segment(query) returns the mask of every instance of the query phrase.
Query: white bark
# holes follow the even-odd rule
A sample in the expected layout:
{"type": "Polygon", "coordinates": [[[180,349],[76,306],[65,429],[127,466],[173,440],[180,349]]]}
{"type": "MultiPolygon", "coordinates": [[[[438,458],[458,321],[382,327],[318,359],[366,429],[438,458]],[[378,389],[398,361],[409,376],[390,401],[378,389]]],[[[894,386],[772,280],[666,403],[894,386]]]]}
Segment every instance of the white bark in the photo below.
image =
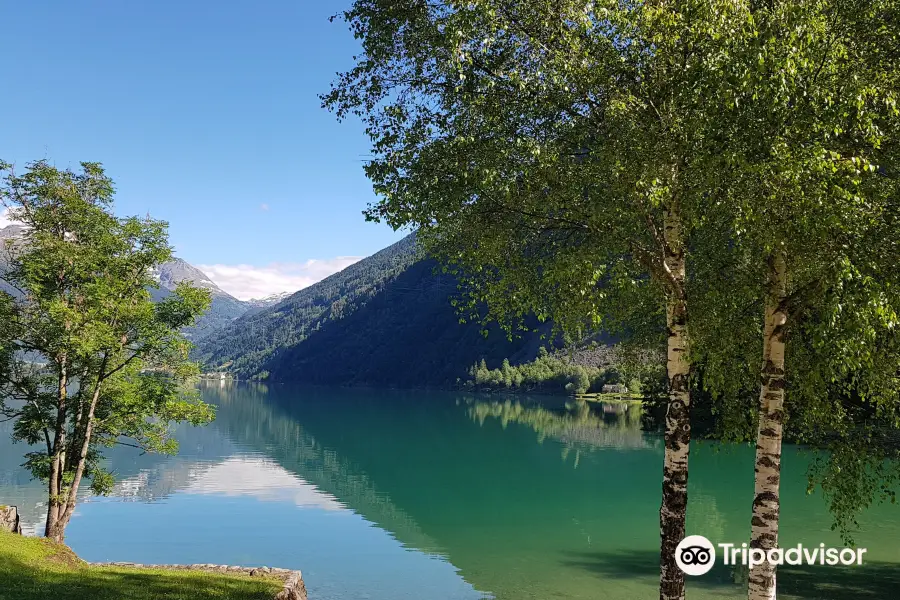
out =
{"type": "Polygon", "coordinates": [[[685,256],[680,219],[676,213],[670,211],[666,213],[665,230],[666,253],[664,266],[670,276],[667,304],[667,370],[669,399],[666,416],[665,445],[660,526],[661,543],[660,600],[684,600],[684,574],[675,563],[675,550],[678,544],[685,536],[685,525],[687,502],[688,461],[691,435],[689,378],[687,306],[684,295],[685,269],[685,256]]]}
{"type": "MultiPolygon", "coordinates": [[[[751,547],[766,550],[777,548],[780,506],[779,486],[780,480],[785,388],[785,331],[788,315],[785,307],[786,289],[786,269],[783,255],[779,253],[770,258],[770,281],[765,310],[763,358],[759,404],[759,422],[756,451],[755,472],[755,492],[752,511],[751,547]]],[[[775,566],[766,562],[750,570],[748,596],[750,600],[774,600],[776,596],[776,579],[775,566]]]]}

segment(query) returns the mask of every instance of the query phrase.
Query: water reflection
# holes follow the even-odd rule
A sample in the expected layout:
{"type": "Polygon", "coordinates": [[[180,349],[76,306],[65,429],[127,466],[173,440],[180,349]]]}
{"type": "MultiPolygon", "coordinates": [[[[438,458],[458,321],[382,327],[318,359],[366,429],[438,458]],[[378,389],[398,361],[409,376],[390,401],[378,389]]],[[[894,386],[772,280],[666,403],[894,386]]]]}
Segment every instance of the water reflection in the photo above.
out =
{"type": "Polygon", "coordinates": [[[236,455],[217,462],[207,462],[199,461],[186,463],[183,469],[176,469],[173,461],[153,470],[144,470],[134,476],[121,480],[115,485],[113,495],[124,500],[136,500],[149,501],[158,500],[177,492],[192,494],[207,494],[227,496],[249,496],[261,501],[290,502],[299,507],[314,507],[326,510],[347,510],[334,496],[322,492],[315,486],[307,482],[268,459],[258,455],[236,455]]]}
{"type": "MultiPolygon", "coordinates": [[[[537,597],[626,599],[654,596],[658,569],[658,504],[662,449],[659,439],[642,434],[637,405],[575,402],[547,397],[501,399],[458,394],[281,388],[216,381],[202,385],[204,398],[218,407],[217,420],[207,428],[183,427],[174,432],[182,447],[178,456],[139,455],[122,447],[109,453],[109,463],[120,479],[112,498],[84,502],[72,524],[69,543],[89,560],[258,564],[302,568],[317,599],[347,600],[351,598],[467,599],[493,595],[500,600],[537,597]]],[[[692,451],[689,529],[719,540],[740,541],[747,536],[747,516],[752,490],[752,454],[750,447],[717,453],[708,445],[698,443],[692,451]]],[[[822,502],[805,494],[802,456],[786,448],[783,517],[785,542],[833,542],[822,502]]],[[[856,596],[888,588],[900,564],[899,525],[896,512],[878,510],[860,539],[873,561],[866,578],[839,579],[856,596]]],[[[24,447],[9,445],[8,431],[0,430],[0,501],[21,504],[29,520],[42,519],[43,488],[18,469],[24,447]]],[[[743,597],[730,572],[720,569],[691,586],[692,599],[743,597]]],[[[782,588],[804,598],[820,597],[790,584],[811,579],[799,571],[782,588]]],[[[818,584],[836,586],[836,571],[818,575],[818,584]]]]}
{"type": "MultiPolygon", "coordinates": [[[[339,401],[332,390],[304,390],[301,402],[273,393],[262,400],[246,389],[223,393],[215,389],[208,394],[220,407],[220,423],[239,445],[264,451],[281,465],[328,492],[409,547],[443,556],[477,589],[500,598],[524,598],[551,595],[564,598],[596,598],[598,573],[575,564],[573,556],[622,546],[656,547],[656,526],[629,531],[634,516],[653,524],[657,508],[657,442],[640,434],[638,412],[616,407],[566,405],[560,399],[546,398],[505,403],[446,394],[341,391],[339,401]],[[559,453],[570,450],[595,454],[581,458],[581,469],[560,468],[559,453]],[[365,481],[365,493],[346,487],[353,481],[365,481]],[[609,514],[625,515],[610,527],[609,514]],[[616,487],[625,484],[630,494],[616,493],[616,487]]],[[[618,597],[633,597],[639,591],[654,590],[654,572],[610,585],[621,589],[618,597]]]]}
{"type": "Polygon", "coordinates": [[[628,449],[643,449],[659,447],[659,440],[647,437],[641,430],[641,407],[639,403],[627,402],[591,402],[583,400],[570,400],[553,409],[538,403],[509,398],[502,401],[478,401],[469,397],[466,402],[469,406],[469,416],[482,426],[487,418],[498,418],[504,430],[510,422],[528,425],[538,434],[538,443],[550,438],[565,445],[565,457],[570,449],[577,450],[603,448],[628,449]]]}

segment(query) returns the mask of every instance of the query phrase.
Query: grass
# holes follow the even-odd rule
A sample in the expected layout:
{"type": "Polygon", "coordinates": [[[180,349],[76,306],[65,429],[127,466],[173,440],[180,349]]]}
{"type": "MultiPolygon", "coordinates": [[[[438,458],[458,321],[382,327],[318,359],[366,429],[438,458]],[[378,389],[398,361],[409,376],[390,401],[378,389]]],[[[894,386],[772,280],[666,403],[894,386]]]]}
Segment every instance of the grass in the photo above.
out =
{"type": "Polygon", "coordinates": [[[146,599],[197,600],[271,600],[284,584],[277,577],[251,577],[240,574],[224,574],[194,571],[91,566],[80,559],[67,547],[56,545],[44,538],[20,536],[0,530],[0,600],[142,600],[146,599]]]}

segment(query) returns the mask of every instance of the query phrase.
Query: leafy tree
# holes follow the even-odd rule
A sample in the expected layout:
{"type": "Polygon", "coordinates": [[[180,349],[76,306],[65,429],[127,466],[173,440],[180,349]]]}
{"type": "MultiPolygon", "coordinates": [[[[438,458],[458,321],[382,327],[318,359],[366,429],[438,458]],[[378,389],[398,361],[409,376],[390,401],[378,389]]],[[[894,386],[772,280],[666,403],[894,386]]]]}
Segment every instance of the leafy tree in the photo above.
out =
{"type": "Polygon", "coordinates": [[[13,438],[38,447],[26,455],[26,467],[49,486],[46,536],[60,543],[73,513],[82,479],[88,477],[95,492],[102,493],[111,486],[111,474],[100,468],[101,448],[120,443],[131,444],[149,451],[175,452],[176,443],[168,437],[168,424],[174,421],[209,422],[213,410],[182,384],[198,370],[187,359],[189,344],[178,330],[193,323],[210,303],[209,292],[181,284],[168,298],[153,304],[149,290],[156,286],[151,269],[171,259],[165,223],[147,218],[116,218],[111,212],[113,185],[98,163],[83,163],[81,172],[62,171],[41,160],[29,165],[23,176],[16,175],[9,165],[2,165],[6,175],[0,194],[13,219],[26,226],[24,240],[9,248],[10,265],[2,276],[19,294],[0,293],[0,411],[7,419],[15,419],[13,438]]]}
{"type": "Polygon", "coordinates": [[[343,16],[364,48],[355,67],[341,76],[323,101],[341,117],[356,115],[365,121],[375,157],[365,168],[382,198],[366,215],[397,227],[412,226],[427,250],[464,276],[470,301],[464,308],[488,307],[484,319],[499,319],[515,330],[528,313],[552,320],[574,339],[602,324],[657,343],[666,332],[668,392],[661,526],[661,598],[683,598],[683,575],[674,562],[674,548],[684,536],[690,439],[688,249],[715,202],[725,142],[718,125],[722,64],[747,15],[743,5],[729,0],[644,3],[503,1],[443,2],[357,0],[343,16]]]}
{"type": "Polygon", "coordinates": [[[591,381],[589,376],[584,366],[576,366],[575,377],[572,383],[576,393],[581,394],[586,393],[590,387],[591,381]]]}
{"type": "Polygon", "coordinates": [[[479,388],[493,388],[502,385],[508,388],[524,391],[568,392],[582,394],[592,390],[601,391],[604,384],[617,382],[620,378],[620,373],[615,369],[574,363],[561,351],[553,355],[549,354],[545,347],[540,347],[536,360],[512,366],[506,358],[499,369],[489,369],[484,360],[469,369],[470,378],[465,384],[479,388]]]}
{"type": "MultiPolygon", "coordinates": [[[[823,1],[750,3],[721,73],[721,134],[727,138],[720,192],[733,231],[719,250],[735,265],[729,283],[716,292],[736,295],[739,299],[716,297],[699,309],[707,323],[727,314],[710,343],[696,345],[726,355],[709,358],[708,384],[734,389],[742,387],[741,378],[751,374],[734,365],[758,362],[739,358],[733,351],[762,330],[763,348],[757,413],[755,487],[750,546],[766,549],[777,547],[781,447],[788,408],[807,420],[797,434],[809,441],[818,437],[813,430],[848,427],[820,412],[829,387],[853,385],[856,392],[883,405],[896,401],[896,355],[892,367],[872,341],[892,334],[900,307],[895,291],[897,254],[896,206],[900,115],[897,108],[900,61],[897,31],[884,24],[898,18],[896,2],[823,1]],[[760,317],[752,318],[741,308],[756,307],[760,317]],[[861,377],[869,384],[856,385],[861,377]]],[[[775,598],[775,568],[766,562],[749,573],[750,599],[775,598]]],[[[702,278],[715,277],[713,251],[698,249],[705,259],[698,261],[702,278]]]]}

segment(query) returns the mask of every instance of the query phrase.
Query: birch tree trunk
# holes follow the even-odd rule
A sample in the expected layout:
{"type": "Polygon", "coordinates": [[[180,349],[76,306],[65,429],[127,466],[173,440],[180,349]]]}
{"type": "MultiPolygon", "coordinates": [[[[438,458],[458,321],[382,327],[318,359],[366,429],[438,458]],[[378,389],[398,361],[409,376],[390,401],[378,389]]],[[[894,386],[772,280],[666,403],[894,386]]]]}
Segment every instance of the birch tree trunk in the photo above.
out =
{"type": "MultiPolygon", "coordinates": [[[[751,547],[766,550],[777,548],[780,506],[779,494],[785,387],[785,330],[788,315],[784,305],[786,294],[786,268],[783,255],[777,252],[769,260],[769,290],[766,298],[760,398],[759,403],[759,423],[756,449],[755,472],[755,494],[752,508],[751,547]]],[[[776,581],[775,566],[765,561],[750,571],[749,578],[748,596],[750,600],[770,600],[776,598],[776,581]]]]}
{"type": "Polygon", "coordinates": [[[660,600],[682,600],[684,596],[684,575],[675,562],[676,545],[685,537],[685,525],[687,502],[688,461],[691,435],[689,379],[687,305],[684,294],[685,272],[685,253],[680,220],[676,212],[667,211],[665,222],[665,267],[669,276],[669,291],[667,296],[667,371],[669,400],[666,414],[665,445],[660,524],[661,545],[660,566],[660,600]]]}

